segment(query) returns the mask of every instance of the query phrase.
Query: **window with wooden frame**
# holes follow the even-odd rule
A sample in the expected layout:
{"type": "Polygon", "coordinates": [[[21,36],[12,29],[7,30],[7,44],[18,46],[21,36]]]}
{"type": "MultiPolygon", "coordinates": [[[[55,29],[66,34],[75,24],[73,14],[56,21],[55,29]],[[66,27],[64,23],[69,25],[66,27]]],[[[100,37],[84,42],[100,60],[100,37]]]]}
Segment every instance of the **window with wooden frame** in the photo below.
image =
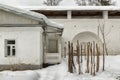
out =
{"type": "Polygon", "coordinates": [[[6,39],[5,42],[5,57],[14,56],[16,55],[16,46],[15,48],[16,41],[14,40],[10,40],[6,39]]]}
{"type": "Polygon", "coordinates": [[[48,46],[48,53],[58,53],[58,40],[56,39],[49,39],[48,42],[49,43],[48,46]]]}

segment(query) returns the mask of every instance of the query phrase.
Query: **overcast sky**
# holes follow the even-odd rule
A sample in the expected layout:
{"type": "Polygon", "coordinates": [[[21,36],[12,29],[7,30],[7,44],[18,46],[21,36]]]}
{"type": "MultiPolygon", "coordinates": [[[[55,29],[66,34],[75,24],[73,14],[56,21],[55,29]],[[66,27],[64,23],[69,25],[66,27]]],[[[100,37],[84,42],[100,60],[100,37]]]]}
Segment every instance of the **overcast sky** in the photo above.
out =
{"type": "MultiPolygon", "coordinates": [[[[37,5],[42,6],[43,4],[43,0],[0,0],[0,3],[14,6],[31,6],[29,5],[35,6],[39,6],[37,5]]],[[[63,0],[60,4],[60,6],[75,6],[76,5],[74,1],[75,0],[63,0]]],[[[116,0],[117,4],[116,2],[116,6],[120,6],[120,0],[116,0]]]]}

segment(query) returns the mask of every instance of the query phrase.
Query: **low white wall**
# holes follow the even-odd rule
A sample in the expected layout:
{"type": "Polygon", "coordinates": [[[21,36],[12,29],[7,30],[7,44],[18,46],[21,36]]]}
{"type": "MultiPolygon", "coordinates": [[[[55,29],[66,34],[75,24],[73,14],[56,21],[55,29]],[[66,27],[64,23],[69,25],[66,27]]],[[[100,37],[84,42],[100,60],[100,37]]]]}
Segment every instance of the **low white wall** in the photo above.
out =
{"type": "Polygon", "coordinates": [[[9,64],[17,64],[22,63],[36,65],[41,65],[43,62],[43,56],[42,41],[42,33],[43,31],[41,27],[13,27],[9,28],[7,27],[3,28],[5,27],[0,27],[0,64],[6,65],[9,64]],[[4,40],[6,39],[15,39],[16,41],[16,54],[14,58],[14,56],[12,57],[5,57],[5,42],[4,40]]]}

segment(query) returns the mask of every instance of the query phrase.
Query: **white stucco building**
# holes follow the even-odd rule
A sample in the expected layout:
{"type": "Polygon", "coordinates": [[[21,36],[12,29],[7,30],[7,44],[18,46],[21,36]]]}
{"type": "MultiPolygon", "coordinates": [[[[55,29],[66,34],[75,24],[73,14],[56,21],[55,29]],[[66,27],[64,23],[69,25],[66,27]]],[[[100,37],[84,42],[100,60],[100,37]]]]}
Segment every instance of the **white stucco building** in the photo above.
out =
{"type": "MultiPolygon", "coordinates": [[[[20,65],[24,68],[23,66],[29,67],[31,66],[35,68],[41,68],[44,62],[48,60],[48,62],[50,57],[51,59],[51,56],[47,55],[49,56],[47,60],[46,59],[47,52],[46,55],[44,54],[46,46],[46,34],[48,36],[50,36],[50,41],[51,41],[50,45],[47,45],[48,46],[52,47],[52,46],[50,46],[53,43],[52,42],[56,41],[56,44],[59,43],[58,45],[54,45],[53,47],[55,46],[61,46],[61,42],[60,38],[63,30],[62,25],[58,24],[47,19],[48,18],[41,14],[40,14],[30,11],[28,11],[12,7],[5,5],[0,4],[0,69],[5,67],[8,68],[12,65],[17,65],[22,64],[20,65]]],[[[60,48],[55,51],[51,48],[49,48],[49,51],[58,53],[60,54],[56,55],[57,59],[52,63],[56,63],[60,62],[60,58],[61,52],[60,48]]]]}
{"type": "Polygon", "coordinates": [[[9,6],[8,6],[0,4],[0,66],[5,67],[3,66],[8,66],[16,64],[20,64],[25,67],[27,66],[31,66],[35,68],[41,68],[44,63],[47,64],[51,64],[60,63],[61,61],[63,50],[64,47],[67,46],[68,41],[72,41],[75,45],[77,40],[82,43],[86,43],[90,41],[94,41],[100,44],[104,43],[103,42],[102,36],[100,32],[98,30],[98,26],[104,26],[105,28],[105,34],[106,42],[109,54],[119,54],[120,52],[120,45],[118,44],[120,40],[120,11],[119,13],[120,9],[119,7],[109,6],[86,6],[80,6],[72,7],[66,6],[68,7],[56,6],[39,6],[28,6],[20,7],[18,7],[23,9],[14,8],[9,6]],[[43,16],[46,15],[47,17],[43,16]],[[47,19],[49,18],[50,20],[47,19]]]}
{"type": "Polygon", "coordinates": [[[37,12],[46,15],[49,19],[62,24],[64,25],[64,30],[62,36],[63,47],[64,46],[66,46],[67,42],[70,41],[76,44],[76,41],[79,40],[79,42],[83,43],[91,41],[95,41],[99,43],[103,43],[103,41],[101,33],[98,32],[98,26],[105,26],[105,34],[106,42],[109,54],[120,54],[120,44],[119,46],[120,38],[120,7],[110,6],[50,6],[23,6],[25,7],[20,7],[20,8],[37,12]]]}

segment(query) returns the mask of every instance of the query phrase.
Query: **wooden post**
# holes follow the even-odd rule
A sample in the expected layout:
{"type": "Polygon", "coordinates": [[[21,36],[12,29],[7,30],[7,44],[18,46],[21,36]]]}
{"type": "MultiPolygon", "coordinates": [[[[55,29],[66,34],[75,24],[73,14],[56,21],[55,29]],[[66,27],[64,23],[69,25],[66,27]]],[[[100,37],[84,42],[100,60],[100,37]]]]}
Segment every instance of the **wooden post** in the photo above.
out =
{"type": "Polygon", "coordinates": [[[73,60],[72,62],[72,47],[70,42],[70,73],[73,73],[73,69],[72,64],[73,60]]]}
{"type": "MultiPolygon", "coordinates": [[[[72,66],[72,70],[73,70],[73,66],[75,70],[76,68],[74,62],[74,56],[73,47],[73,43],[71,43],[71,54],[72,66]]],[[[73,71],[72,71],[72,72],[73,72],[73,71]]]]}
{"type": "Polygon", "coordinates": [[[84,54],[83,54],[86,61],[87,51],[87,47],[86,49],[87,45],[86,43],[84,46],[84,54]]]}
{"type": "Polygon", "coordinates": [[[73,44],[71,42],[71,48],[70,59],[70,63],[71,65],[70,64],[71,69],[71,73],[73,73],[73,44]]]}
{"type": "Polygon", "coordinates": [[[93,54],[92,44],[91,42],[90,48],[91,58],[91,76],[93,71],[92,69],[93,65],[93,56],[92,52],[93,54]]]}
{"type": "Polygon", "coordinates": [[[79,58],[79,48],[78,50],[79,46],[78,48],[79,43],[77,39],[76,51],[77,57],[78,68],[79,74],[80,72],[80,66],[79,61],[80,63],[79,58]]]}
{"type": "Polygon", "coordinates": [[[105,64],[105,52],[104,54],[105,50],[105,46],[103,42],[103,72],[105,69],[104,70],[105,64]]]}
{"type": "Polygon", "coordinates": [[[97,75],[96,74],[95,67],[95,41],[93,41],[93,68],[94,72],[93,70],[93,76],[97,75]]]}
{"type": "Polygon", "coordinates": [[[80,75],[82,73],[81,68],[80,57],[80,53],[79,42],[77,40],[77,47],[76,45],[77,53],[77,58],[78,62],[77,60],[78,64],[78,69],[80,75]]]}
{"type": "Polygon", "coordinates": [[[70,73],[70,42],[68,42],[68,70],[70,73]]]}
{"type": "Polygon", "coordinates": [[[80,53],[81,57],[81,64],[82,62],[82,47],[83,47],[81,43],[81,55],[80,53]]]}
{"type": "Polygon", "coordinates": [[[64,47],[64,58],[66,58],[66,47],[64,47]]]}
{"type": "Polygon", "coordinates": [[[97,55],[96,64],[96,72],[100,71],[99,70],[99,68],[100,64],[99,66],[100,62],[99,58],[100,54],[100,50],[98,46],[98,44],[96,44],[96,54],[97,52],[96,57],[97,55]]]}
{"type": "Polygon", "coordinates": [[[86,73],[89,73],[89,56],[90,46],[90,42],[88,42],[87,45],[87,68],[86,73]]]}

